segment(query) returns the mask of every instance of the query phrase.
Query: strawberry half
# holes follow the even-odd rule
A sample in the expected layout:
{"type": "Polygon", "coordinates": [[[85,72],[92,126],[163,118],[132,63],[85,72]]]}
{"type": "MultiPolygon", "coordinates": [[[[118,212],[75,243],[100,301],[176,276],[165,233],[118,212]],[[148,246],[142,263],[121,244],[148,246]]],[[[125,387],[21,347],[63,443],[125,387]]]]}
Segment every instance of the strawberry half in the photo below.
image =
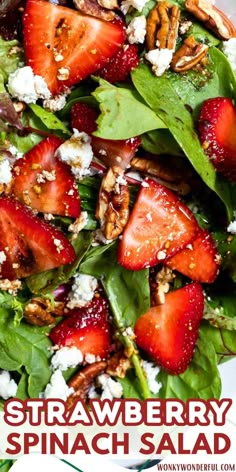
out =
{"type": "Polygon", "coordinates": [[[35,273],[41,272],[73,262],[75,258],[75,253],[73,248],[68,240],[63,233],[51,225],[43,221],[32,213],[26,206],[12,198],[4,197],[0,197],[0,251],[3,251],[6,259],[1,265],[1,277],[12,280],[25,277],[35,273]]]}
{"type": "Polygon", "coordinates": [[[166,295],[165,303],[151,308],[137,320],[134,330],[136,337],[137,345],[142,349],[157,363],[171,374],[178,375],[184,372],[187,368],[193,356],[194,351],[198,336],[199,325],[203,315],[204,303],[204,298],[202,289],[200,284],[196,282],[177,290],[170,292],[166,295]]]}
{"type": "Polygon", "coordinates": [[[27,65],[31,66],[35,74],[42,76],[45,80],[52,94],[56,94],[84,79],[105,65],[108,60],[118,51],[125,38],[124,27],[116,23],[106,22],[91,16],[87,16],[69,8],[53,4],[49,2],[41,0],[28,0],[23,17],[24,48],[27,65]]]}
{"type": "Polygon", "coordinates": [[[124,230],[123,235],[118,247],[118,262],[127,269],[136,270],[140,270],[144,268],[151,267],[174,255],[195,239],[197,233],[198,227],[197,223],[192,213],[180,199],[172,192],[155,181],[147,178],[142,185],[128,222],[124,230]]]}
{"type": "Polygon", "coordinates": [[[212,283],[216,279],[219,269],[219,257],[216,249],[216,245],[212,238],[211,234],[206,230],[199,229],[196,239],[189,245],[180,252],[175,255],[166,262],[166,265],[172,269],[176,270],[195,281],[203,283],[212,283]]]}
{"type": "Polygon", "coordinates": [[[75,179],[71,171],[69,166],[59,160],[55,155],[56,149],[64,142],[59,138],[52,136],[43,140],[28,152],[23,158],[16,161],[13,171],[13,182],[11,190],[15,197],[27,205],[41,212],[64,216],[68,216],[77,218],[80,213],[80,200],[75,179]]]}
{"type": "Polygon", "coordinates": [[[110,324],[108,320],[109,315],[107,301],[100,295],[93,298],[93,300],[86,307],[76,308],[70,311],[69,316],[52,329],[49,336],[53,343],[54,343],[60,347],[65,346],[76,346],[81,351],[83,355],[92,354],[101,358],[102,359],[107,357],[111,341],[110,324]]]}
{"type": "Polygon", "coordinates": [[[125,44],[123,48],[119,50],[115,56],[107,63],[103,69],[99,70],[97,74],[104,79],[111,83],[125,81],[128,77],[131,71],[137,67],[139,63],[138,45],[125,44]]]}
{"type": "Polygon", "coordinates": [[[199,121],[199,137],[204,150],[211,160],[216,170],[220,172],[232,181],[236,181],[236,109],[229,98],[217,97],[204,101],[201,109],[199,121]]]}
{"type": "MultiPolygon", "coordinates": [[[[101,161],[108,167],[115,165],[117,165],[125,169],[129,164],[131,160],[134,156],[137,149],[141,145],[141,140],[139,137],[135,137],[124,140],[110,140],[96,137],[92,135],[92,148],[95,155],[101,161]]],[[[99,115],[99,113],[93,108],[86,104],[77,102],[71,109],[71,126],[90,135],[97,129],[96,121],[99,115]]]]}

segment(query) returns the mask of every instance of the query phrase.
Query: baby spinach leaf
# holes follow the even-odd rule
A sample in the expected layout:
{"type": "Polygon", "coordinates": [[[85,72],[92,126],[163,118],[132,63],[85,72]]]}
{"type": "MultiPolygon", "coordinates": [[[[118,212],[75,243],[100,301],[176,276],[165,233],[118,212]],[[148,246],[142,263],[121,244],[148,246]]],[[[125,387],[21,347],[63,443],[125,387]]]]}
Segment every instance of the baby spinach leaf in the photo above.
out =
{"type": "Polygon", "coordinates": [[[221,390],[221,381],[217,365],[217,357],[214,345],[211,341],[211,337],[206,336],[204,329],[201,329],[193,359],[187,370],[183,374],[176,376],[170,375],[163,371],[160,372],[158,376],[158,380],[163,385],[159,393],[161,398],[181,398],[181,400],[185,401],[191,398],[200,398],[206,400],[212,398],[219,398],[221,390]]]}
{"type": "Polygon", "coordinates": [[[71,242],[75,250],[76,254],[76,258],[73,263],[62,266],[57,269],[53,269],[37,274],[31,276],[26,279],[27,286],[31,291],[33,293],[44,295],[46,295],[53,292],[60,284],[68,282],[75,274],[82,259],[87,252],[91,244],[92,238],[91,232],[83,231],[79,233],[76,239],[71,242]]]}
{"type": "Polygon", "coordinates": [[[0,368],[7,370],[17,370],[24,367],[28,375],[28,392],[30,397],[38,397],[40,392],[43,391],[51,375],[48,359],[52,355],[48,349],[51,343],[47,335],[49,331],[48,327],[41,328],[28,325],[25,322],[15,327],[11,311],[1,308],[0,313],[0,368]]]}
{"type": "Polygon", "coordinates": [[[149,152],[153,154],[170,154],[174,156],[178,156],[183,154],[180,147],[168,129],[160,129],[158,130],[150,131],[142,135],[142,146],[145,150],[145,151],[149,152]]]}
{"type": "Polygon", "coordinates": [[[3,77],[5,82],[7,82],[9,74],[15,71],[19,67],[21,62],[23,59],[23,49],[19,47],[20,45],[17,40],[7,41],[0,37],[0,73],[3,77]]]}
{"type": "Polygon", "coordinates": [[[209,323],[205,322],[202,328],[202,332],[206,339],[214,345],[215,353],[216,351],[217,359],[218,363],[222,363],[234,358],[235,358],[236,354],[236,340],[235,331],[231,331],[226,329],[219,329],[210,325],[209,323]]]}
{"type": "Polygon", "coordinates": [[[98,125],[97,131],[93,133],[96,136],[108,139],[125,139],[142,134],[148,131],[160,128],[166,128],[166,126],[160,118],[144,103],[142,99],[135,90],[116,87],[103,80],[93,93],[93,95],[96,99],[98,101],[101,113],[97,121],[98,125]]]}
{"type": "Polygon", "coordinates": [[[217,194],[225,204],[228,213],[228,217],[231,219],[233,210],[231,201],[230,186],[226,180],[217,175],[213,167],[208,158],[201,148],[200,142],[194,128],[192,118],[181,99],[177,94],[169,80],[165,76],[159,77],[155,76],[147,65],[142,64],[135,69],[132,73],[132,80],[137,90],[147,103],[164,122],[184,152],[195,169],[207,186],[217,194]]]}
{"type": "Polygon", "coordinates": [[[186,36],[193,35],[194,37],[198,42],[205,43],[210,46],[215,46],[219,45],[220,41],[220,40],[208,31],[202,24],[197,22],[193,22],[190,28],[186,34],[186,36]]]}
{"type": "Polygon", "coordinates": [[[117,258],[116,253],[117,251],[116,244],[112,243],[110,245],[97,247],[90,250],[80,265],[80,272],[95,276],[100,279],[108,298],[113,314],[114,323],[119,332],[119,339],[128,351],[138,380],[137,386],[139,394],[142,398],[149,398],[150,394],[145,373],[143,370],[133,339],[126,331],[126,327],[133,327],[138,317],[149,309],[150,305],[150,291],[148,277],[148,270],[136,271],[128,271],[116,263],[117,258]]]}
{"type": "Polygon", "coordinates": [[[232,279],[232,280],[236,282],[236,236],[220,231],[215,231],[213,234],[214,239],[216,240],[217,244],[218,251],[222,258],[221,267],[226,270],[228,274],[232,279]]]}
{"type": "Polygon", "coordinates": [[[1,459],[0,462],[0,472],[8,472],[12,466],[14,461],[7,459],[1,459]]]}
{"type": "Polygon", "coordinates": [[[30,104],[29,107],[32,110],[33,114],[33,121],[34,127],[40,130],[51,131],[60,131],[66,135],[70,135],[71,134],[62,121],[54,114],[53,113],[46,110],[40,106],[36,104],[30,104]]]}

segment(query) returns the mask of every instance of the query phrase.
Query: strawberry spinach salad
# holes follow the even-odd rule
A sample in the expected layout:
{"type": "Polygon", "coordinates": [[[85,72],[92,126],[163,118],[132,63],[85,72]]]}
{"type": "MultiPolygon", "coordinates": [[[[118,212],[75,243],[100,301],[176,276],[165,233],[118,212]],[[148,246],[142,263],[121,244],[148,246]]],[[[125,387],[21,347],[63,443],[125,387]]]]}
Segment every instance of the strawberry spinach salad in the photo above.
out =
{"type": "Polygon", "coordinates": [[[30,0],[23,2],[8,0],[0,7],[0,188],[0,264],[0,393],[2,401],[13,396],[23,399],[30,397],[61,397],[71,406],[76,398],[150,398],[218,398],[222,392],[218,364],[236,356],[236,223],[235,219],[236,201],[236,111],[234,105],[236,97],[236,30],[227,18],[209,2],[176,0],[139,2],[127,0],[110,3],[30,0]],[[168,34],[163,31],[164,18],[168,19],[168,34]],[[203,7],[207,8],[203,21],[198,18],[203,7]]]}

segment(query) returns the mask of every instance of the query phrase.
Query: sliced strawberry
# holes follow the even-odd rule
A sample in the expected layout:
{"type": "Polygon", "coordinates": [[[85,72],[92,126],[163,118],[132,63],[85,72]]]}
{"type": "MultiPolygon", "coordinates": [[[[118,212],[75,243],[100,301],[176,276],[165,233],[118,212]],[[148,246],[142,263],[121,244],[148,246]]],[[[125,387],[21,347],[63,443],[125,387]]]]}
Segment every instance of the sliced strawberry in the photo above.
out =
{"type": "MultiPolygon", "coordinates": [[[[125,169],[129,164],[129,163],[134,156],[137,149],[141,145],[141,140],[139,137],[135,137],[124,140],[110,140],[99,138],[95,136],[91,136],[92,140],[92,146],[95,156],[107,166],[117,165],[125,169]]],[[[77,103],[72,107],[71,114],[71,127],[85,132],[91,135],[97,128],[96,120],[100,114],[94,109],[87,104],[77,103]]]]}
{"type": "Polygon", "coordinates": [[[202,289],[200,284],[196,282],[177,290],[167,293],[164,305],[152,307],[143,315],[137,321],[134,329],[137,345],[147,353],[153,360],[170,373],[176,375],[183,373],[187,368],[193,356],[194,351],[198,336],[199,325],[203,315],[204,303],[204,298],[202,289]]]}
{"type": "Polygon", "coordinates": [[[139,62],[138,46],[133,44],[126,44],[123,48],[119,50],[115,56],[100,70],[99,70],[97,74],[104,79],[111,83],[120,82],[126,80],[132,70],[138,66],[139,62]]]}
{"type": "Polygon", "coordinates": [[[236,181],[236,109],[229,98],[218,97],[205,100],[201,109],[199,121],[199,132],[200,140],[204,150],[211,160],[216,169],[231,180],[236,181]]]}
{"type": "Polygon", "coordinates": [[[199,229],[196,239],[181,251],[166,261],[166,265],[172,269],[174,269],[185,275],[195,281],[203,283],[211,283],[215,280],[219,270],[219,257],[217,252],[216,245],[212,238],[211,234],[206,230],[199,229]]]}
{"type": "Polygon", "coordinates": [[[92,354],[101,358],[101,359],[106,358],[111,343],[110,324],[108,320],[109,315],[107,301],[100,295],[93,298],[93,300],[86,307],[76,308],[72,310],[70,315],[50,331],[50,337],[53,342],[60,347],[65,346],[75,346],[81,351],[83,355],[92,354]]]}
{"type": "Polygon", "coordinates": [[[43,221],[32,213],[26,206],[12,198],[4,197],[0,197],[0,251],[3,251],[6,259],[1,265],[1,276],[11,280],[26,277],[34,273],[42,272],[59,266],[73,262],[75,258],[75,253],[73,248],[68,240],[63,233],[51,225],[43,221]]]}
{"type": "Polygon", "coordinates": [[[80,213],[80,200],[75,179],[71,171],[69,166],[59,160],[55,155],[56,149],[64,142],[59,138],[51,136],[43,140],[28,152],[23,158],[16,161],[13,173],[13,184],[11,190],[15,197],[32,208],[44,213],[50,213],[63,216],[78,217],[80,213]]]}
{"type": "Polygon", "coordinates": [[[87,16],[69,8],[53,4],[49,2],[41,0],[28,0],[23,17],[24,48],[27,65],[31,66],[35,74],[42,76],[45,80],[52,94],[56,94],[77,83],[105,65],[112,56],[118,52],[120,46],[124,41],[125,35],[123,27],[117,23],[106,22],[91,16],[87,16]]]}
{"type": "Polygon", "coordinates": [[[176,254],[194,239],[197,233],[198,227],[197,223],[192,213],[180,199],[172,192],[163,186],[152,180],[147,178],[142,185],[121,240],[118,247],[118,262],[127,269],[138,270],[153,266],[176,254]]]}

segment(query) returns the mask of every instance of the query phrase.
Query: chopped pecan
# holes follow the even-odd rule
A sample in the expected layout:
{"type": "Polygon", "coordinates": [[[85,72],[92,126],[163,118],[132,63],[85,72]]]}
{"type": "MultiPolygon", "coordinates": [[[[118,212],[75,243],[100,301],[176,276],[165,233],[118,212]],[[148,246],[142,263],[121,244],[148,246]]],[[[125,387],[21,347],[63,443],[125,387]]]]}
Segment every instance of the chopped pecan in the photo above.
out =
{"type": "Polygon", "coordinates": [[[105,372],[106,367],[108,363],[105,361],[100,361],[89,365],[82,369],[80,372],[76,373],[68,383],[68,386],[73,388],[74,392],[68,397],[66,405],[69,410],[73,405],[76,400],[86,400],[89,390],[92,384],[96,377],[105,372]]]}
{"type": "Polygon", "coordinates": [[[172,5],[165,1],[159,1],[151,11],[147,19],[147,29],[146,40],[147,48],[149,51],[154,49],[158,47],[160,49],[167,49],[174,50],[176,45],[176,39],[178,34],[180,11],[176,5],[172,5]]]}
{"type": "Polygon", "coordinates": [[[131,368],[131,363],[129,359],[124,355],[122,351],[119,351],[116,353],[108,360],[107,365],[106,371],[109,375],[121,378],[124,378],[126,374],[127,370],[131,368]]]}
{"type": "Polygon", "coordinates": [[[178,50],[173,56],[171,64],[171,68],[176,72],[182,73],[194,68],[198,64],[202,62],[206,55],[208,50],[208,46],[202,43],[198,43],[193,36],[188,36],[190,37],[186,38],[178,50]]]}
{"type": "Polygon", "coordinates": [[[216,34],[219,38],[223,40],[227,40],[233,37],[236,37],[236,28],[227,16],[220,10],[213,5],[210,0],[185,0],[185,6],[186,10],[193,14],[196,18],[203,22],[205,26],[216,34]]]}
{"type": "Polygon", "coordinates": [[[176,166],[176,160],[171,159],[171,156],[156,156],[156,160],[141,158],[133,158],[131,161],[131,166],[136,170],[144,173],[156,177],[159,182],[172,190],[177,192],[182,195],[189,193],[190,189],[190,185],[186,181],[191,175],[187,168],[183,168],[183,166],[176,166]],[[184,181],[183,176],[185,179],[184,181]]]}
{"type": "Polygon", "coordinates": [[[43,326],[52,324],[55,320],[54,316],[61,316],[64,311],[64,302],[55,302],[54,307],[50,301],[51,300],[40,298],[32,298],[29,303],[25,306],[24,313],[24,317],[27,321],[30,324],[38,326],[43,326]]]}
{"type": "Polygon", "coordinates": [[[96,0],[73,0],[76,8],[83,13],[99,18],[100,18],[106,21],[110,21],[114,20],[115,16],[115,12],[111,10],[107,9],[108,8],[104,6],[107,4],[115,5],[113,8],[116,8],[116,2],[114,1],[109,2],[109,1],[102,5],[101,4],[101,3],[96,0]]]}
{"type": "Polygon", "coordinates": [[[129,215],[129,190],[125,180],[124,179],[124,172],[121,168],[114,166],[109,169],[102,181],[99,194],[99,198],[96,211],[96,217],[100,222],[103,233],[106,239],[113,240],[119,236],[127,223],[129,215]]]}

